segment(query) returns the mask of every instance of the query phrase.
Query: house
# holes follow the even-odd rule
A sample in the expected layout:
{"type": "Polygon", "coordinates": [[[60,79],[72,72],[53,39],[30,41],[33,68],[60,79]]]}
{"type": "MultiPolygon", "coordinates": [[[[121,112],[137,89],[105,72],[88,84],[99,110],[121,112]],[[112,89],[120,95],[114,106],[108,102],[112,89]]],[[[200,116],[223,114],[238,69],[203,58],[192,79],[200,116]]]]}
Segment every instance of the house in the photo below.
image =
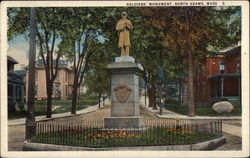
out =
{"type": "MultiPolygon", "coordinates": [[[[194,100],[195,104],[206,104],[210,103],[211,104],[215,102],[223,100],[227,100],[234,105],[241,105],[241,45],[231,49],[223,52],[212,53],[212,55],[208,56],[202,66],[198,66],[194,67],[194,100]]],[[[187,78],[183,81],[182,94],[182,102],[183,104],[187,103],[187,78]]]]}
{"type": "Polygon", "coordinates": [[[22,110],[24,107],[24,99],[25,89],[24,87],[25,83],[24,79],[24,75],[16,71],[14,71],[14,65],[19,63],[15,60],[15,59],[9,56],[7,56],[7,60],[8,78],[8,112],[15,112],[16,106],[16,105],[22,110]]]}
{"type": "MultiPolygon", "coordinates": [[[[53,93],[52,98],[57,99],[66,99],[71,97],[72,91],[73,80],[74,74],[73,76],[73,71],[68,61],[64,60],[59,60],[58,65],[58,70],[56,78],[53,84],[53,93]]],[[[43,63],[42,60],[37,60],[36,64],[35,81],[35,93],[36,91],[35,98],[37,100],[42,100],[47,98],[46,87],[46,81],[45,68],[43,63]]],[[[28,67],[27,65],[26,70],[27,70],[26,79],[28,81],[28,67]]],[[[26,87],[28,87],[28,82],[26,83],[26,87]]],[[[52,61],[55,62],[55,61],[56,60],[52,61]]]]}

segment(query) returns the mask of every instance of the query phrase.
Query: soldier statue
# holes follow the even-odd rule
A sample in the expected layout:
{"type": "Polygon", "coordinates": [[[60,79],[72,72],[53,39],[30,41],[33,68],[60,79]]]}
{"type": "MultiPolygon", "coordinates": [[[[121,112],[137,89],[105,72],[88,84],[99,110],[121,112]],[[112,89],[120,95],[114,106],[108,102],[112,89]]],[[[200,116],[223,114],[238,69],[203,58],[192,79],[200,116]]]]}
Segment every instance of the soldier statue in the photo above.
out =
{"type": "Polygon", "coordinates": [[[121,56],[129,56],[129,49],[131,45],[130,42],[130,37],[129,32],[133,27],[130,20],[127,19],[127,14],[126,12],[122,12],[122,16],[123,18],[117,22],[116,27],[117,32],[118,30],[119,37],[119,41],[118,46],[121,50],[121,56]]]}

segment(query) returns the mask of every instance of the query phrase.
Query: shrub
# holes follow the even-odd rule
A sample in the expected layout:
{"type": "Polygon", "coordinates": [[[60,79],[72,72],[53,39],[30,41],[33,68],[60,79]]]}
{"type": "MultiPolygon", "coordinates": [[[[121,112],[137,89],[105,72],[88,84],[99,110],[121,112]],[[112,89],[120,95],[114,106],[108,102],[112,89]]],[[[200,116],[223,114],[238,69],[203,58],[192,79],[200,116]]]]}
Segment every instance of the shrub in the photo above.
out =
{"type": "Polygon", "coordinates": [[[172,104],[179,103],[175,100],[177,99],[171,98],[166,98],[164,101],[164,103],[174,103],[172,104]]]}

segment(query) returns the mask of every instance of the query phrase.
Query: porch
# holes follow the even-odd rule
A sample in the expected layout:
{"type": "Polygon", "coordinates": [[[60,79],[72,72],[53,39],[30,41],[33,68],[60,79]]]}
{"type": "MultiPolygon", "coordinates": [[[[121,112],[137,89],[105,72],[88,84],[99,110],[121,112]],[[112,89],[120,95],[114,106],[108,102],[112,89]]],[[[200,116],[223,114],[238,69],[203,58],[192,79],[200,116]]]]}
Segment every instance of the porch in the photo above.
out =
{"type": "Polygon", "coordinates": [[[234,105],[237,106],[241,106],[241,74],[237,73],[233,73],[231,74],[219,74],[211,76],[207,79],[209,79],[209,99],[210,103],[212,103],[217,102],[222,100],[226,100],[230,102],[234,105]]]}

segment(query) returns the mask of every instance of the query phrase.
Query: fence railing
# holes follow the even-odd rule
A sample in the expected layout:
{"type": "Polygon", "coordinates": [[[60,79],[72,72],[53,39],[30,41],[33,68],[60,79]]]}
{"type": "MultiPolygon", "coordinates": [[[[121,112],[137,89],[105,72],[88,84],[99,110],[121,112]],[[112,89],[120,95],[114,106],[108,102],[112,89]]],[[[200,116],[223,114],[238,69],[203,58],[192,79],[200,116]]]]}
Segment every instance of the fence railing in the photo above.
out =
{"type": "Polygon", "coordinates": [[[36,129],[36,133],[29,141],[33,142],[44,143],[48,143],[64,145],[82,146],[91,147],[105,147],[128,146],[135,146],[158,145],[165,145],[192,144],[212,139],[217,138],[222,136],[222,121],[213,121],[200,123],[187,119],[144,119],[144,127],[121,129],[123,128],[104,128],[103,124],[103,120],[91,119],[86,120],[65,122],[59,121],[45,121],[35,123],[36,129]]]}

